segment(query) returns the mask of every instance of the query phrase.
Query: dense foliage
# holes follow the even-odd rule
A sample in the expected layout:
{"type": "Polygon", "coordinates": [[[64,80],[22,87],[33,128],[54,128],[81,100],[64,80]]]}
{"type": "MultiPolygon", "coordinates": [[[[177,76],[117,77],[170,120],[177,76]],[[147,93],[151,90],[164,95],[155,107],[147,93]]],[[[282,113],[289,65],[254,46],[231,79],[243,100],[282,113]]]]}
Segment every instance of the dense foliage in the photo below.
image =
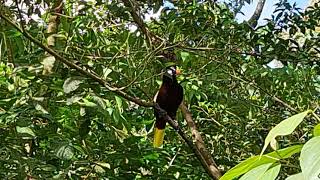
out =
{"type": "MultiPolygon", "coordinates": [[[[320,46],[319,33],[315,29],[319,26],[320,8],[316,6],[303,12],[299,8],[284,1],[279,2],[272,18],[264,25],[253,30],[246,22],[238,23],[228,5],[208,1],[188,3],[184,1],[174,1],[174,7],[160,9],[160,18],[144,22],[148,30],[164,41],[159,44],[150,45],[142,31],[135,24],[128,8],[120,1],[66,1],[59,17],[57,33],[51,34],[47,32],[50,17],[57,15],[53,10],[58,4],[46,1],[20,1],[18,9],[15,3],[9,1],[0,6],[0,13],[7,17],[44,44],[48,44],[48,37],[53,35],[55,42],[52,48],[62,56],[109,82],[132,96],[151,101],[161,82],[160,71],[166,64],[159,52],[174,52],[176,61],[183,72],[179,79],[185,91],[184,99],[187,104],[211,154],[221,170],[225,172],[247,158],[260,154],[267,134],[275,125],[297,113],[306,111],[308,115],[319,106],[320,81],[319,70],[320,46]],[[282,65],[275,68],[266,65],[273,60],[282,65]]],[[[155,150],[152,146],[152,134],[154,118],[152,109],[139,106],[99,85],[97,82],[56,60],[43,49],[33,43],[14,27],[1,17],[0,25],[0,177],[11,179],[22,179],[26,177],[38,179],[55,178],[65,178],[76,179],[80,178],[107,177],[111,179],[174,178],[205,179],[209,178],[190,149],[171,127],[167,129],[164,148],[155,150]]],[[[315,113],[307,117],[291,135],[278,137],[276,147],[281,150],[294,144],[303,144],[313,137],[314,126],[319,122],[315,113]]],[[[294,154],[281,161],[280,178],[300,172],[298,155],[294,154]]],[[[141,9],[142,15],[158,10],[162,2],[140,1],[134,4],[141,9]]],[[[182,128],[188,133],[188,128],[180,112],[177,118],[182,128]]]]}

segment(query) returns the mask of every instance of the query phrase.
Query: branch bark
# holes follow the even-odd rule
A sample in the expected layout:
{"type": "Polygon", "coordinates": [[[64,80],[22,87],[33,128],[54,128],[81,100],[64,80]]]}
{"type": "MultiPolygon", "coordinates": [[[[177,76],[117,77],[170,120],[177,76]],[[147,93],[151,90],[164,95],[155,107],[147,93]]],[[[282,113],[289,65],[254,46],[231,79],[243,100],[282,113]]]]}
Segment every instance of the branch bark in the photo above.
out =
{"type": "Polygon", "coordinates": [[[156,44],[162,42],[163,40],[159,37],[149,31],[143,21],[143,20],[140,15],[139,10],[137,6],[137,2],[133,0],[122,0],[122,1],[127,8],[128,8],[131,15],[134,21],[142,32],[146,37],[148,44],[148,45],[152,47],[153,44],[156,44]]]}
{"type": "Polygon", "coordinates": [[[201,153],[199,153],[202,157],[204,160],[206,164],[210,175],[213,176],[214,179],[219,179],[221,176],[221,174],[218,168],[211,155],[207,149],[199,131],[197,129],[195,122],[193,121],[191,112],[189,111],[184,102],[180,105],[180,109],[181,109],[185,119],[186,120],[189,127],[191,130],[193,140],[194,138],[196,149],[201,153]]]}
{"type": "MultiPolygon", "coordinates": [[[[57,32],[60,22],[60,16],[56,15],[51,15],[50,19],[49,17],[47,32],[50,35],[47,37],[47,41],[48,47],[53,48],[55,45],[55,35],[57,32]]],[[[49,57],[53,56],[51,55],[47,55],[47,58],[44,59],[43,60],[43,70],[42,74],[44,75],[48,75],[52,73],[52,69],[54,66],[55,62],[55,58],[48,58],[49,57]]],[[[53,8],[55,13],[60,13],[61,15],[63,8],[63,1],[61,0],[57,0],[53,5],[52,10],[53,8]]]]}
{"type": "MultiPolygon", "coordinates": [[[[197,143],[195,144],[192,142],[179,126],[177,122],[172,119],[166,113],[165,118],[165,119],[170,125],[170,126],[174,128],[181,137],[187,144],[191,149],[198,159],[209,176],[213,179],[217,180],[221,177],[221,173],[220,172],[216,167],[216,166],[209,153],[205,155],[201,153],[203,153],[205,151],[207,152],[205,148],[203,141],[202,140],[203,146],[198,146],[197,143]],[[214,164],[215,165],[208,163],[210,162],[210,158],[214,164]]],[[[157,104],[155,104],[155,109],[160,112],[164,112],[164,110],[160,108],[161,107],[157,104]]],[[[189,116],[188,118],[190,121],[190,117],[192,121],[192,118],[190,113],[187,115],[189,116]]],[[[202,139],[199,133],[198,132],[198,136],[199,134],[201,141],[202,139]]],[[[194,126],[192,126],[196,129],[195,123],[194,126]]],[[[186,107],[183,105],[182,105],[182,106],[186,107]]]]}
{"type": "Polygon", "coordinates": [[[259,0],[253,15],[251,17],[248,21],[249,25],[253,28],[255,28],[263,10],[266,0],[259,0]]]}

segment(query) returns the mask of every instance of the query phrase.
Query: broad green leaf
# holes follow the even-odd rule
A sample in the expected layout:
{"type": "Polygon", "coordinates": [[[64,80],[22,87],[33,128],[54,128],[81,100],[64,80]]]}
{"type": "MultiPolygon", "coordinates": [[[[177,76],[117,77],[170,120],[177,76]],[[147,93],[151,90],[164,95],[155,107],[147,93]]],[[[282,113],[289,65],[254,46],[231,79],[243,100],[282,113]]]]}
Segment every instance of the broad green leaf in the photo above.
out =
{"type": "Polygon", "coordinates": [[[299,174],[295,174],[290,176],[285,179],[287,180],[305,180],[303,174],[301,173],[297,173],[299,174]]]}
{"type": "Polygon", "coordinates": [[[44,107],[39,104],[36,104],[35,109],[42,112],[44,114],[49,114],[49,112],[43,108],[44,107]]]}
{"type": "Polygon", "coordinates": [[[55,57],[53,56],[48,56],[46,57],[42,60],[41,64],[43,64],[43,74],[45,75],[50,74],[52,73],[52,69],[54,66],[55,61],[55,57]]]}
{"type": "Polygon", "coordinates": [[[275,180],[277,177],[280,171],[281,165],[282,164],[279,164],[275,166],[268,169],[265,173],[262,179],[265,180],[275,180]]]}
{"type": "Polygon", "coordinates": [[[8,91],[12,92],[15,88],[14,84],[8,84],[7,89],[8,87],[8,91]]]}
{"type": "Polygon", "coordinates": [[[87,154],[86,153],[82,147],[78,145],[77,145],[72,146],[77,150],[83,155],[87,154]]]}
{"type": "Polygon", "coordinates": [[[165,65],[165,67],[173,66],[177,64],[173,62],[166,62],[165,65]]]}
{"type": "Polygon", "coordinates": [[[279,146],[277,141],[275,140],[277,139],[273,139],[272,141],[271,139],[270,145],[273,150],[275,150],[279,149],[279,146]]]}
{"type": "Polygon", "coordinates": [[[17,132],[23,134],[27,134],[34,137],[36,136],[32,129],[28,127],[22,127],[16,126],[16,128],[17,132]]]}
{"type": "Polygon", "coordinates": [[[106,104],[103,99],[97,96],[94,96],[92,97],[93,99],[97,104],[98,105],[103,109],[106,109],[106,104]]]}
{"type": "Polygon", "coordinates": [[[84,98],[82,99],[83,101],[85,106],[90,107],[95,107],[98,105],[96,104],[95,103],[88,100],[84,98]]]}
{"type": "Polygon", "coordinates": [[[61,159],[64,159],[69,160],[73,157],[74,153],[72,147],[71,147],[68,145],[64,145],[60,147],[57,152],[56,155],[58,157],[61,159]]]}
{"type": "Polygon", "coordinates": [[[309,180],[319,180],[320,170],[320,136],[316,136],[318,137],[314,137],[307,142],[303,147],[301,151],[300,160],[300,164],[303,176],[304,176],[304,179],[309,180]]]}
{"type": "Polygon", "coordinates": [[[313,132],[313,136],[320,136],[320,124],[318,124],[314,127],[313,132]]]}
{"type": "Polygon", "coordinates": [[[76,90],[82,82],[83,81],[78,78],[73,78],[69,77],[71,78],[67,78],[64,83],[63,85],[63,89],[65,93],[69,93],[76,90]]]}
{"type": "Polygon", "coordinates": [[[272,164],[273,163],[267,163],[269,164],[264,164],[257,167],[251,170],[241,177],[240,180],[261,180],[265,173],[272,164]]]}
{"type": "Polygon", "coordinates": [[[307,110],[307,111],[297,114],[286,119],[281,122],[273,128],[270,131],[267,136],[265,140],[264,146],[262,150],[260,155],[262,155],[271,141],[275,141],[273,140],[278,136],[282,136],[291,134],[298,125],[303,121],[304,117],[308,115],[311,111],[312,110],[307,110]]]}
{"type": "Polygon", "coordinates": [[[186,61],[187,59],[190,55],[188,52],[181,52],[181,55],[182,61],[186,61]]]}
{"type": "Polygon", "coordinates": [[[107,79],[108,75],[112,72],[112,69],[106,68],[104,69],[103,70],[103,78],[106,79],[107,79]]]}
{"type": "Polygon", "coordinates": [[[105,170],[103,169],[104,168],[98,165],[92,165],[94,168],[95,172],[100,173],[100,174],[105,173],[105,170]]]}
{"type": "Polygon", "coordinates": [[[151,152],[153,153],[143,156],[143,158],[146,160],[155,160],[159,158],[159,153],[155,152],[151,152]]]}
{"type": "Polygon", "coordinates": [[[281,149],[277,151],[272,152],[262,156],[254,156],[247,159],[242,162],[231,169],[222,176],[220,180],[227,180],[232,179],[238,177],[243,174],[244,174],[254,168],[263,164],[274,163],[280,160],[281,159],[285,159],[290,157],[294,154],[300,152],[303,146],[301,145],[294,145],[296,146],[291,146],[287,148],[281,149]]]}

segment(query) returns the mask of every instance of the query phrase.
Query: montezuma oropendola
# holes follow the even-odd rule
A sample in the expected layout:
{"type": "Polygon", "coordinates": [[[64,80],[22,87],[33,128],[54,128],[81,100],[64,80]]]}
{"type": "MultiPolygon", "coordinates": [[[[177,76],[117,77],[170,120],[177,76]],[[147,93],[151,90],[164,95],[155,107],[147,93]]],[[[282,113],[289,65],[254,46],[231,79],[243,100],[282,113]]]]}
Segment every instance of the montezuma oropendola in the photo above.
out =
{"type": "MultiPolygon", "coordinates": [[[[183,99],[183,89],[181,85],[177,82],[176,75],[180,74],[180,71],[176,69],[176,66],[171,66],[166,68],[164,73],[162,77],[162,84],[159,90],[154,99],[156,103],[160,106],[161,109],[165,110],[170,117],[174,120],[175,120],[177,110],[183,99]]],[[[154,114],[156,118],[153,147],[159,147],[163,144],[165,125],[166,127],[166,122],[165,118],[161,113],[156,110],[154,110],[154,114]]]]}

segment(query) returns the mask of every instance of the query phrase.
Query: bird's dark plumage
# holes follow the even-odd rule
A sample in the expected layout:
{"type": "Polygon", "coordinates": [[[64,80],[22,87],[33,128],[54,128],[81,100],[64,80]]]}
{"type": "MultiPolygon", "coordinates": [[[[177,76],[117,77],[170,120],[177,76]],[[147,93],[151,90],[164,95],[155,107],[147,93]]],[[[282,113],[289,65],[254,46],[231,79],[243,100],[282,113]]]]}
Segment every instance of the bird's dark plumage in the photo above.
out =
{"type": "MultiPolygon", "coordinates": [[[[163,76],[162,84],[155,98],[156,103],[160,106],[160,108],[166,111],[169,116],[173,119],[175,119],[177,110],[183,99],[183,90],[182,86],[178,83],[176,77],[177,72],[176,67],[172,66],[167,68],[166,67],[166,71],[163,76]]],[[[154,137],[154,145],[155,147],[159,147],[163,144],[164,130],[166,125],[166,121],[162,115],[161,114],[161,113],[154,110],[154,112],[156,119],[156,129],[154,137]]]]}

